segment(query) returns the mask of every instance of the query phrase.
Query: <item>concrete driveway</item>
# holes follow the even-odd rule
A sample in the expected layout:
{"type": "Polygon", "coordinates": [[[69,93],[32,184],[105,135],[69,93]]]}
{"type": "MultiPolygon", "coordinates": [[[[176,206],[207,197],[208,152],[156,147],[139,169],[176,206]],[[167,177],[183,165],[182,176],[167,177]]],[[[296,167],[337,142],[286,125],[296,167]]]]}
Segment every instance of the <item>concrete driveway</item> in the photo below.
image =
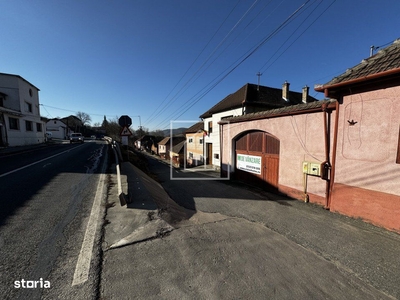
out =
{"type": "Polygon", "coordinates": [[[169,180],[170,168],[154,160],[149,164],[162,183],[162,186],[130,164],[124,163],[122,170],[124,176],[123,180],[133,196],[133,203],[121,208],[114,186],[110,191],[109,202],[114,200],[114,206],[110,205],[106,218],[103,272],[101,276],[101,298],[110,299],[315,299],[400,299],[399,277],[400,261],[398,254],[400,249],[400,237],[396,234],[350,218],[328,212],[319,207],[223,181],[169,180]]]}

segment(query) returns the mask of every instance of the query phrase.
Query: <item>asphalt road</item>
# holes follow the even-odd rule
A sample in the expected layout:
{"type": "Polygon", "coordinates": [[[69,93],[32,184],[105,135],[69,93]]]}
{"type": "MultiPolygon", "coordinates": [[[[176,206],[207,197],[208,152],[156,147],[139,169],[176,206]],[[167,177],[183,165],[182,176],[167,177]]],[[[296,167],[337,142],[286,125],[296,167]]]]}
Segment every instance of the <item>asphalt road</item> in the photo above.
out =
{"type": "Polygon", "coordinates": [[[90,141],[83,144],[65,144],[42,148],[23,153],[0,157],[0,299],[75,299],[96,298],[96,293],[100,250],[98,246],[102,221],[101,215],[104,208],[103,204],[106,195],[105,174],[107,147],[106,142],[90,141]],[[80,254],[82,248],[87,255],[83,258],[80,254]]]}
{"type": "MultiPolygon", "coordinates": [[[[132,226],[133,233],[123,239],[125,246],[118,248],[108,248],[104,254],[101,291],[104,299],[398,299],[400,295],[398,282],[400,263],[398,252],[400,245],[399,235],[360,221],[326,211],[320,207],[253,189],[239,183],[217,180],[200,180],[205,174],[184,172],[172,169],[173,181],[169,166],[149,158],[149,167],[161,183],[165,191],[161,191],[159,185],[136,171],[131,175],[131,190],[137,194],[132,195],[133,203],[127,208],[122,209],[117,205],[109,207],[106,218],[109,222],[105,230],[106,247],[114,243],[117,230],[141,221],[137,226],[132,226]],[[154,234],[146,236],[153,227],[161,226],[149,198],[157,203],[159,214],[164,220],[179,220],[171,223],[175,228],[165,236],[154,234]],[[145,198],[143,189],[147,189],[149,195],[145,198]],[[125,221],[120,222],[122,215],[125,221]]],[[[118,204],[117,192],[111,189],[110,195],[114,194],[115,200],[118,204]]]]}

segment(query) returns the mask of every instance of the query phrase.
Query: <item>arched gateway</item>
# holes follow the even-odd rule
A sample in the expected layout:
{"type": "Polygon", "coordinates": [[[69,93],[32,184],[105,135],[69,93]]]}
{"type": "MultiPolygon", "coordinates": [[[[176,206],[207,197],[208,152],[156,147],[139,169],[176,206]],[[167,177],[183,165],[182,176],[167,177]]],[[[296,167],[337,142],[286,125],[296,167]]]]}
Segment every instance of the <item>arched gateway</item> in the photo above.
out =
{"type": "Polygon", "coordinates": [[[279,169],[279,162],[280,140],[264,131],[249,131],[243,133],[234,139],[235,150],[235,179],[259,186],[268,190],[276,191],[278,189],[279,169]]]}

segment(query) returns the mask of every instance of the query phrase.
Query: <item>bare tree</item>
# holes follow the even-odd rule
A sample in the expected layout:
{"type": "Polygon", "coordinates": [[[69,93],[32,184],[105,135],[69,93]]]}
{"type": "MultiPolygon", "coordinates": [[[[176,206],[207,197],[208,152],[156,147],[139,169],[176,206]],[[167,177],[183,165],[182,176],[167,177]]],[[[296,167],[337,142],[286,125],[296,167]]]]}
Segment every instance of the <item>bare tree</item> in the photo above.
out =
{"type": "Polygon", "coordinates": [[[118,123],[118,117],[114,118],[116,119],[111,120],[107,120],[103,121],[103,126],[104,126],[106,131],[106,135],[109,136],[114,139],[119,139],[119,135],[121,130],[121,128],[118,123]]]}
{"type": "Polygon", "coordinates": [[[89,114],[82,112],[78,112],[77,111],[76,116],[82,121],[83,125],[88,125],[90,124],[92,120],[89,114]]]}

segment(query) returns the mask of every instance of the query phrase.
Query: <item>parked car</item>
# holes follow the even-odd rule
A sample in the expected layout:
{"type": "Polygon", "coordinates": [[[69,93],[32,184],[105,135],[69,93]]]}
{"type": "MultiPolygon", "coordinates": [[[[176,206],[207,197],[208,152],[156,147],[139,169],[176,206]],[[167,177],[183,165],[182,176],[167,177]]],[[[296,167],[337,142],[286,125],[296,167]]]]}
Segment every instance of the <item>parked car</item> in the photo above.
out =
{"type": "Polygon", "coordinates": [[[52,140],[52,133],[50,132],[46,132],[45,135],[46,141],[52,140]]]}
{"type": "Polygon", "coordinates": [[[70,136],[70,142],[71,144],[75,142],[82,143],[84,142],[84,138],[81,133],[72,133],[70,136]]]}

